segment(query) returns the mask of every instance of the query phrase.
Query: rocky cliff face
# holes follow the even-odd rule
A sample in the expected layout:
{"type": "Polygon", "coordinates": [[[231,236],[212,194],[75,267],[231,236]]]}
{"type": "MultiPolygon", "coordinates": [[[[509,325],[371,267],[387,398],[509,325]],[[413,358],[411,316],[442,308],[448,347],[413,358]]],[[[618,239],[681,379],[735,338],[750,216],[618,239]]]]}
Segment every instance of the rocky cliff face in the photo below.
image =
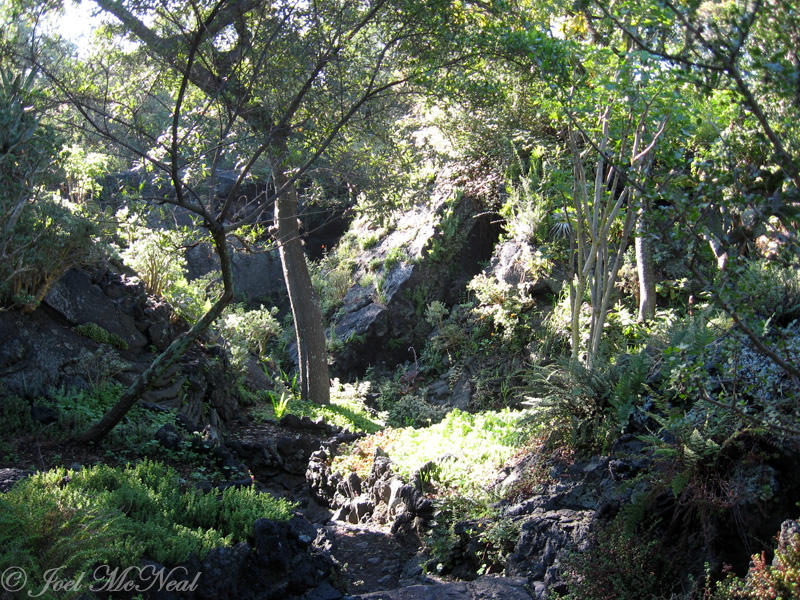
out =
{"type": "MultiPolygon", "coordinates": [[[[148,294],[137,280],[106,270],[92,272],[74,269],[67,272],[51,289],[40,306],[28,315],[18,311],[0,312],[0,397],[11,394],[31,399],[47,395],[52,388],[87,388],[102,379],[113,378],[126,385],[187,326],[166,303],[148,294]]],[[[218,349],[198,342],[145,395],[143,400],[167,407],[177,407],[187,421],[198,425],[223,423],[237,417],[238,404],[224,354],[218,349]]]]}
{"type": "MultiPolygon", "coordinates": [[[[335,371],[340,373],[361,372],[369,365],[381,362],[391,365],[413,359],[408,347],[422,348],[431,328],[425,321],[424,312],[429,301],[440,300],[451,305],[461,301],[467,283],[490,257],[501,228],[486,211],[482,201],[460,192],[444,174],[437,183],[430,198],[423,203],[398,215],[391,230],[372,247],[366,249],[357,256],[358,267],[353,277],[354,281],[332,323],[331,335],[343,344],[333,352],[335,371]]],[[[355,229],[356,236],[366,236],[368,231],[355,229]]]]}

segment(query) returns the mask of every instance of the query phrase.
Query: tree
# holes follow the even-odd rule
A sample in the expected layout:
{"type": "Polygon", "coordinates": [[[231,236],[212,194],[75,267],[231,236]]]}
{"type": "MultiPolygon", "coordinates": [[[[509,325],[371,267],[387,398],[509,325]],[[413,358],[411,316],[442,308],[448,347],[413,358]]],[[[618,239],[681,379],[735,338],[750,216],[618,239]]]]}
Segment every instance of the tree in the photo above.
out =
{"type": "MultiPolygon", "coordinates": [[[[295,323],[302,397],[327,404],[329,388],[324,330],[299,235],[297,183],[368,105],[378,111],[396,87],[412,93],[414,81],[461,59],[463,53],[449,29],[449,3],[409,3],[380,0],[368,6],[335,1],[302,5],[291,2],[266,3],[262,0],[219,0],[212,4],[146,6],[120,0],[97,0],[98,6],[120,20],[117,30],[139,40],[140,72],[148,71],[149,81],[140,81],[129,90],[139,101],[118,100],[108,82],[115,66],[99,58],[98,65],[79,65],[70,78],[64,75],[63,66],[42,65],[62,96],[78,109],[87,128],[139,157],[148,169],[169,180],[172,191],[152,200],[173,204],[200,218],[220,257],[224,291],[210,310],[188,332],[174,341],[134,382],[104,418],[81,437],[83,441],[97,440],[114,426],[153,379],[163,372],[214,320],[234,296],[227,236],[245,225],[256,222],[274,202],[274,228],[295,323]],[[257,168],[269,174],[273,185],[256,201],[242,207],[237,204],[237,191],[246,178],[257,168]],[[144,102],[169,107],[169,125],[159,134],[139,110],[144,102]],[[224,199],[215,197],[215,175],[219,167],[235,168],[238,180],[224,199]],[[165,90],[151,89],[152,80],[167,86],[165,90]]],[[[114,59],[125,53],[111,52],[114,59]]]]}
{"type": "MultiPolygon", "coordinates": [[[[707,239],[717,263],[719,282],[711,291],[714,298],[758,349],[796,378],[800,370],[772,348],[745,321],[732,298],[738,286],[732,278],[730,265],[748,249],[748,228],[785,237],[797,251],[796,227],[800,197],[800,157],[796,150],[800,136],[800,57],[797,48],[800,32],[794,3],[783,0],[772,2],[689,3],[669,0],[656,3],[637,3],[634,14],[627,2],[612,6],[595,1],[599,14],[631,40],[638,50],[659,60],[663,64],[682,69],[682,78],[704,90],[706,115],[697,118],[714,128],[699,151],[696,198],[684,198],[677,211],[689,235],[689,247],[702,238],[707,239]],[[630,13],[649,26],[643,32],[633,25],[630,13]],[[745,214],[750,225],[743,224],[745,214]]],[[[712,287],[704,274],[694,267],[694,276],[706,289],[712,287]]]]}
{"type": "Polygon", "coordinates": [[[30,42],[30,20],[35,19],[36,10],[28,11],[28,7],[8,5],[0,8],[0,190],[0,306],[21,306],[26,310],[34,310],[51,286],[65,271],[85,258],[88,254],[94,229],[88,220],[74,213],[47,189],[58,176],[60,168],[59,145],[61,138],[52,125],[45,123],[46,103],[38,87],[39,73],[14,60],[15,53],[30,42]]]}

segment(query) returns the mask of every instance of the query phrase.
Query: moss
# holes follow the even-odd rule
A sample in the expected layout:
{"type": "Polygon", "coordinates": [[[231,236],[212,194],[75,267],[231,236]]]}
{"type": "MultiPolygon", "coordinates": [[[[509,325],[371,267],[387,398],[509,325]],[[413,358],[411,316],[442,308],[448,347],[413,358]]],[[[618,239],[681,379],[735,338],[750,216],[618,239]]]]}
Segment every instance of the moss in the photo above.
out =
{"type": "Polygon", "coordinates": [[[94,322],[89,322],[77,326],[73,329],[78,333],[101,344],[108,344],[117,349],[123,351],[128,349],[128,343],[121,337],[108,331],[94,322]]]}

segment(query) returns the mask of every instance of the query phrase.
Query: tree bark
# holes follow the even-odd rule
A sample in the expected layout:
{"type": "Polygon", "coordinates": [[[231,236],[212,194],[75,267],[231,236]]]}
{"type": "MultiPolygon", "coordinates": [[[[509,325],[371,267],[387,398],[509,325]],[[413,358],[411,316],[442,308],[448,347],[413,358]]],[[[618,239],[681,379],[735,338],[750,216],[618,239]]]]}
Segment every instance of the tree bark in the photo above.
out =
{"type": "Polygon", "coordinates": [[[654,318],[655,312],[656,298],[652,248],[648,235],[648,200],[642,197],[637,217],[635,248],[639,288],[639,322],[646,322],[654,318]]]}
{"type": "MultiPolygon", "coordinates": [[[[301,395],[302,399],[319,404],[330,404],[330,385],[327,360],[327,349],[321,311],[307,266],[305,254],[301,242],[298,221],[298,202],[296,188],[293,184],[275,199],[274,219],[277,230],[277,239],[283,274],[289,297],[295,327],[301,395]]],[[[273,174],[276,190],[282,188],[288,179],[281,166],[275,166],[273,174]]]]}

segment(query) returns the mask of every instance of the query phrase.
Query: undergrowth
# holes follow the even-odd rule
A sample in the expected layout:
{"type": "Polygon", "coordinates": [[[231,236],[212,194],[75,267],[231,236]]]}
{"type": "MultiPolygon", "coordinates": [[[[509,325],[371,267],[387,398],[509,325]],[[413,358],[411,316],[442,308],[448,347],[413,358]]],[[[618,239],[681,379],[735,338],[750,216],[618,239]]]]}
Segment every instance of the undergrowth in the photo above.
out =
{"type": "Polygon", "coordinates": [[[93,565],[131,566],[146,558],[168,565],[179,564],[193,554],[202,559],[211,549],[252,539],[254,521],[260,518],[286,520],[292,516],[293,505],[251,488],[229,488],[221,492],[214,490],[207,494],[186,485],[176,471],[158,462],[146,460],[120,469],[102,465],[76,471],[59,468],[39,473],[17,483],[13,489],[0,497],[0,573],[12,565],[26,569],[30,590],[44,581],[43,575],[50,568],[63,567],[63,576],[77,575],[90,570],[93,565]]]}
{"type": "Polygon", "coordinates": [[[533,432],[521,426],[524,412],[507,410],[472,414],[454,409],[441,422],[429,427],[417,429],[410,427],[399,429],[390,428],[355,442],[350,451],[334,459],[334,469],[340,472],[356,471],[363,475],[369,472],[375,447],[381,447],[390,457],[396,472],[407,479],[427,463],[433,461],[436,467],[428,470],[428,484],[445,495],[458,493],[471,497],[483,497],[500,467],[533,432]]]}

